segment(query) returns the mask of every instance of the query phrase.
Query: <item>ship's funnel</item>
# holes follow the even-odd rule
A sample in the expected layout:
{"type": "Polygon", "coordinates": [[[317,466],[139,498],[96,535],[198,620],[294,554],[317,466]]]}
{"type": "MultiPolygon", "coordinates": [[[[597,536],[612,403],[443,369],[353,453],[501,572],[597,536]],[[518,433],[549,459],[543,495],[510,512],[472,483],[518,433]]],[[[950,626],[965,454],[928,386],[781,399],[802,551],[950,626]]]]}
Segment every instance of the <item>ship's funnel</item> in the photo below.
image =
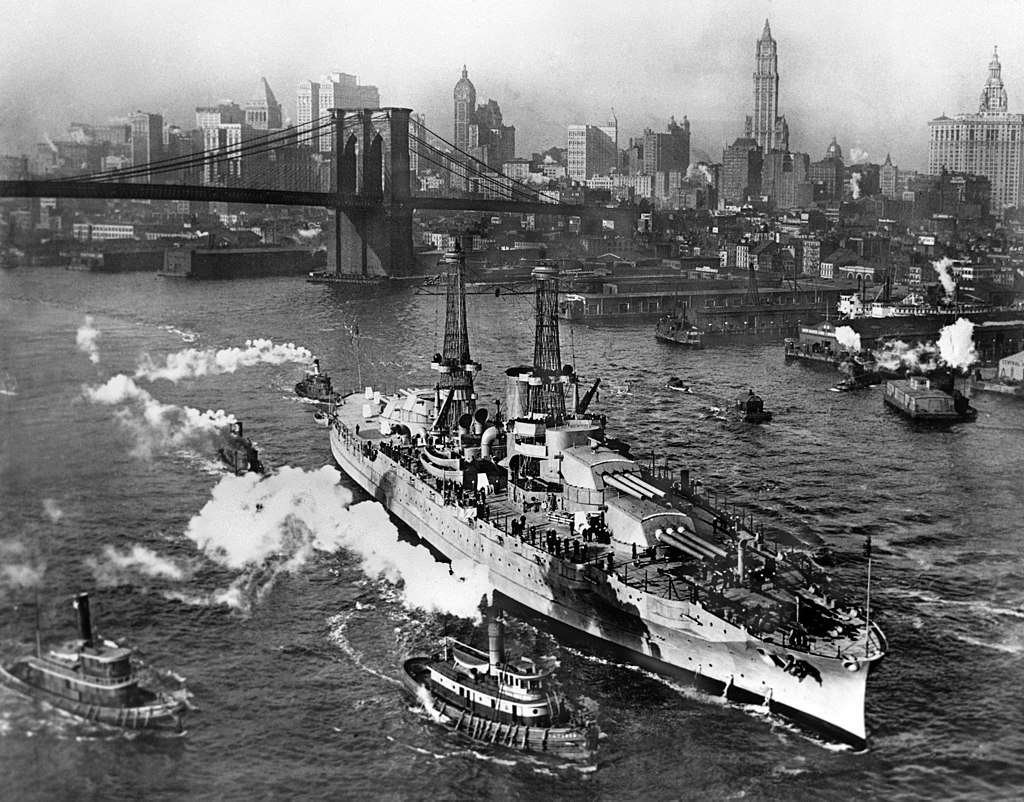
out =
{"type": "Polygon", "coordinates": [[[469,413],[465,413],[459,417],[458,422],[457,422],[460,434],[465,434],[469,432],[473,419],[469,413]]]}
{"type": "Polygon", "coordinates": [[[497,666],[501,665],[505,662],[504,653],[504,635],[503,624],[497,617],[491,617],[488,621],[488,640],[489,662],[491,666],[497,666]]]}
{"type": "Polygon", "coordinates": [[[78,614],[78,618],[80,637],[85,647],[93,647],[93,636],[90,613],[89,598],[87,593],[79,593],[74,600],[73,605],[78,614]]]}
{"type": "Polygon", "coordinates": [[[243,436],[243,425],[242,421],[236,421],[230,425],[230,432],[231,434],[240,438],[243,436]]]}

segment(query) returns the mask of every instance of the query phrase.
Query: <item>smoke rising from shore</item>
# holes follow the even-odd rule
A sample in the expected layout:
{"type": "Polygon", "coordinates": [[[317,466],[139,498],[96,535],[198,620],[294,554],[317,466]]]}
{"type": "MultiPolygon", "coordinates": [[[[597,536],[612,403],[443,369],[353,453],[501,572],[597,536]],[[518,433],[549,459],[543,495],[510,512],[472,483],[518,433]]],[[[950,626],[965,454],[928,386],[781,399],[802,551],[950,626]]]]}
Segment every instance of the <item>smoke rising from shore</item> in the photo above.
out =
{"type": "Polygon", "coordinates": [[[937,261],[931,263],[933,268],[937,274],[946,296],[951,299],[953,298],[955,293],[956,283],[950,269],[953,263],[952,259],[945,257],[937,261]]]}
{"type": "Polygon", "coordinates": [[[857,353],[861,351],[861,339],[859,334],[855,330],[848,326],[840,326],[835,329],[835,335],[838,343],[853,353],[857,353]]]}
{"type": "Polygon", "coordinates": [[[280,365],[287,362],[308,363],[314,357],[309,350],[291,343],[275,344],[269,339],[246,340],[244,348],[207,349],[203,350],[191,348],[170,354],[166,357],[163,365],[157,365],[148,354],[141,358],[134,377],[152,381],[165,379],[175,383],[186,378],[237,372],[238,368],[262,364],[280,365]]]}
{"type": "Polygon", "coordinates": [[[351,493],[339,483],[336,469],[327,466],[313,472],[287,466],[269,477],[226,475],[212,491],[212,498],[189,523],[186,534],[204,554],[222,566],[242,572],[227,589],[214,595],[218,602],[244,608],[263,597],[284,573],[296,571],[308,562],[316,552],[333,552],[341,548],[360,557],[362,571],[370,577],[398,585],[405,605],[477,619],[481,597],[491,592],[486,569],[470,563],[437,563],[428,550],[397,540],[397,530],[383,507],[372,500],[353,505],[351,493]]]}
{"type": "Polygon", "coordinates": [[[959,318],[952,324],[942,328],[938,344],[942,361],[952,368],[965,370],[980,359],[973,340],[974,323],[964,318],[959,318]]]}

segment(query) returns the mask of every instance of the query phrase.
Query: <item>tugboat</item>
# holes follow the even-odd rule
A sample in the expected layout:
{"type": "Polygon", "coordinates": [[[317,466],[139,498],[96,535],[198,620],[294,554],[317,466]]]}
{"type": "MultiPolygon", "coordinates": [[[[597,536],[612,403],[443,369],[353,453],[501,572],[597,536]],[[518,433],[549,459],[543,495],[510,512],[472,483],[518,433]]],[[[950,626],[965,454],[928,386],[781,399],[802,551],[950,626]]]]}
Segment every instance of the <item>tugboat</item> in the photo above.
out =
{"type": "Polygon", "coordinates": [[[94,636],[91,623],[88,593],[79,593],[73,603],[78,615],[80,638],[48,652],[20,658],[10,665],[0,667],[0,683],[34,699],[41,700],[84,719],[127,729],[172,728],[181,731],[187,704],[184,692],[170,693],[148,689],[142,685],[131,663],[132,650],[94,636]]]}
{"type": "Polygon", "coordinates": [[[314,358],[312,367],[306,371],[304,378],[295,385],[295,391],[297,395],[323,403],[336,403],[340,398],[340,394],[333,390],[330,375],[321,372],[319,358],[314,358]]]}
{"type": "Polygon", "coordinates": [[[558,263],[542,259],[534,269],[536,314],[533,363],[506,370],[506,401],[496,413],[478,408],[466,322],[463,254],[451,251],[443,259],[449,277],[441,372],[435,387],[409,389],[390,397],[371,388],[345,397],[335,409],[328,432],[332,454],[342,470],[443,557],[484,567],[498,607],[579,639],[599,652],[693,684],[736,702],[762,705],[815,731],[861,748],[866,744],[865,700],[869,676],[888,651],[887,641],[871,614],[850,598],[837,598],[829,579],[791,535],[768,532],[748,514],[690,479],[690,471],[631,457],[629,446],[606,431],[607,415],[590,410],[598,383],[583,393],[574,367],[563,363],[558,339],[558,263]]]}
{"type": "Polygon", "coordinates": [[[547,752],[574,759],[587,759],[596,748],[599,732],[596,723],[576,718],[566,710],[560,698],[548,688],[547,681],[551,673],[524,657],[513,663],[506,659],[501,621],[491,620],[488,624],[488,653],[450,638],[445,638],[442,654],[410,657],[403,664],[403,685],[436,721],[475,740],[538,753],[547,752]]]}
{"type": "Polygon", "coordinates": [[[904,380],[891,380],[886,383],[883,400],[887,406],[917,422],[939,424],[975,421],[978,413],[976,409],[970,405],[969,400],[957,389],[953,389],[951,393],[933,385],[929,378],[922,376],[911,376],[904,380]]]}
{"type": "Polygon", "coordinates": [[[735,402],[735,408],[742,413],[742,420],[747,423],[758,424],[772,421],[772,413],[764,408],[763,400],[750,388],[747,396],[739,399],[735,402]]]}
{"type": "Polygon", "coordinates": [[[265,468],[259,458],[259,454],[251,439],[243,436],[243,425],[241,421],[236,421],[231,424],[226,444],[218,448],[217,454],[220,458],[237,476],[247,472],[264,473],[265,468]]]}

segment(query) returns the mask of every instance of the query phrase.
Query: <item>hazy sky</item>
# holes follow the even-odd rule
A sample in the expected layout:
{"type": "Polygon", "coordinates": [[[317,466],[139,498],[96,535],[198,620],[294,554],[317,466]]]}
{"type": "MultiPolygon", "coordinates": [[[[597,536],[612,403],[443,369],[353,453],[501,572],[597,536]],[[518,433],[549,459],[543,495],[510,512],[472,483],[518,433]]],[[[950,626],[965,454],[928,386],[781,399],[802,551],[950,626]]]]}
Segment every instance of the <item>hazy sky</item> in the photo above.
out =
{"type": "Polygon", "coordinates": [[[4,41],[0,51],[0,153],[24,151],[45,134],[59,140],[71,120],[100,123],[137,109],[163,113],[167,121],[192,127],[194,107],[229,98],[241,103],[257,94],[259,78],[266,75],[288,117],[294,117],[296,83],[335,70],[357,74],[362,82],[379,85],[383,105],[406,106],[426,113],[428,126],[451,138],[452,88],[466,62],[480,102],[497,99],[507,123],[516,125],[519,156],[556,144],[564,147],[567,123],[604,123],[613,106],[620,122],[620,144],[649,126],[662,131],[670,115],[690,117],[694,145],[720,161],[722,147],[743,133],[744,116],[751,111],[755,43],[767,16],[779,45],[780,109],[790,124],[791,148],[820,158],[834,133],[847,155],[855,146],[880,162],[888,150],[903,169],[926,167],[928,120],[941,114],[976,110],[993,45],[998,45],[1011,112],[1024,112],[1024,0],[947,0],[825,3],[754,0],[663,2],[436,0],[353,2],[124,1],[0,0],[4,41]]]}

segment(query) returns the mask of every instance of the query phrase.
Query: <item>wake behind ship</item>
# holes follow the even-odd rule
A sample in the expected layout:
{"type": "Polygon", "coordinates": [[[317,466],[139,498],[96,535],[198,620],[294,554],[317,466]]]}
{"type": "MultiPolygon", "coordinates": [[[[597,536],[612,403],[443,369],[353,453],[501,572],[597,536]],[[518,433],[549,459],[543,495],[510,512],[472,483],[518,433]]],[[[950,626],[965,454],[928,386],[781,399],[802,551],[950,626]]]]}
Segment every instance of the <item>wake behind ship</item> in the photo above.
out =
{"type": "Polygon", "coordinates": [[[866,742],[864,711],[867,677],[887,651],[885,637],[866,611],[829,595],[826,576],[806,554],[765,539],[762,527],[712,504],[685,472],[644,466],[630,456],[628,445],[606,434],[606,417],[588,411],[600,379],[583,396],[573,367],[561,363],[557,318],[558,270],[554,263],[542,262],[536,267],[536,335],[533,365],[508,369],[505,416],[477,406],[473,380],[480,367],[470,356],[466,322],[463,254],[456,249],[441,260],[449,272],[444,349],[430,363],[440,377],[434,388],[406,390],[388,398],[372,390],[346,397],[336,408],[329,429],[332,452],[342,470],[446,557],[486,565],[496,593],[524,608],[596,640],[622,658],[665,674],[689,677],[700,687],[738,701],[756,703],[857,747],[866,742]]]}

